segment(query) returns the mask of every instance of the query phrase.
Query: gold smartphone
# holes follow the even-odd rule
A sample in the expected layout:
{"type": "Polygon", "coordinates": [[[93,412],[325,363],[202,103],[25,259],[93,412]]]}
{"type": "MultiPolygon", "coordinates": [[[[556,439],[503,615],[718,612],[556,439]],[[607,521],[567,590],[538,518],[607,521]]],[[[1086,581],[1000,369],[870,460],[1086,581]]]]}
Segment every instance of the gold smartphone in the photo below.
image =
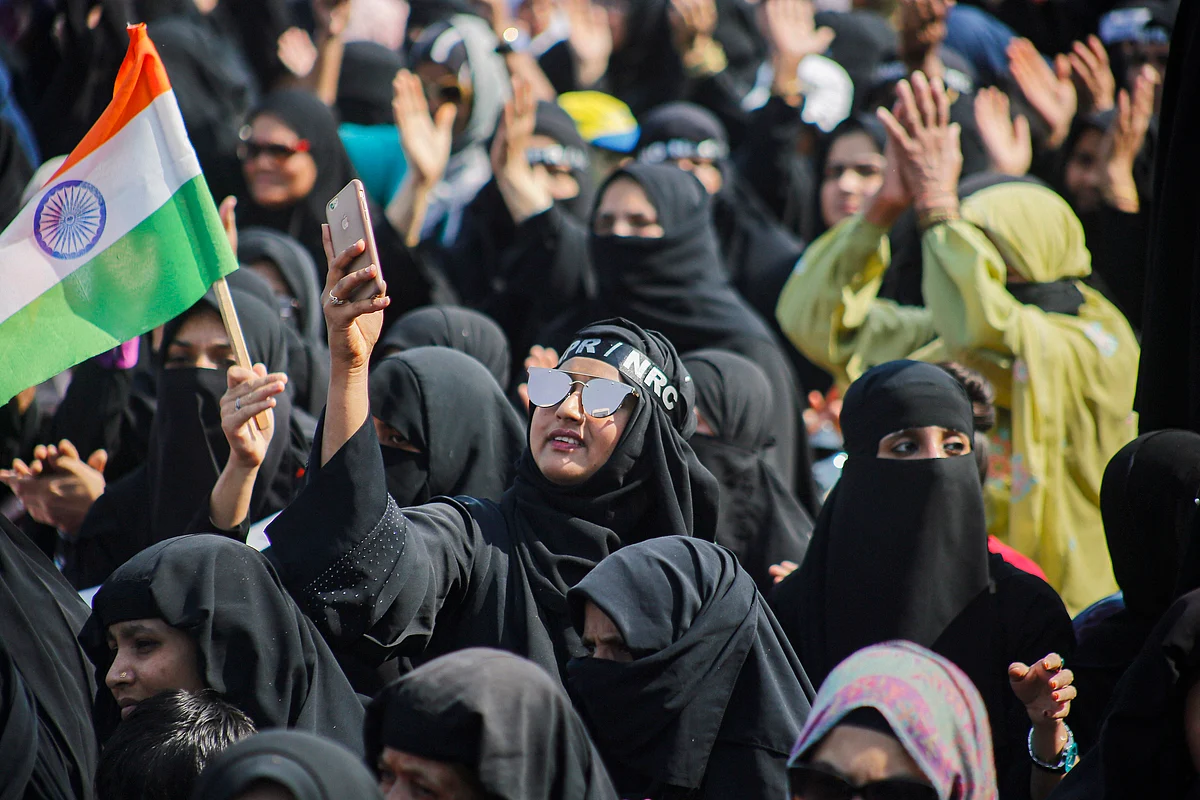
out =
{"type": "MultiPolygon", "coordinates": [[[[367,247],[351,264],[348,272],[360,270],[373,264],[380,267],[364,186],[360,180],[354,178],[333,198],[327,203],[326,210],[334,254],[340,254],[361,238],[367,247]]],[[[385,294],[381,267],[376,273],[374,281],[363,285],[345,299],[349,301],[357,301],[385,294]]]]}

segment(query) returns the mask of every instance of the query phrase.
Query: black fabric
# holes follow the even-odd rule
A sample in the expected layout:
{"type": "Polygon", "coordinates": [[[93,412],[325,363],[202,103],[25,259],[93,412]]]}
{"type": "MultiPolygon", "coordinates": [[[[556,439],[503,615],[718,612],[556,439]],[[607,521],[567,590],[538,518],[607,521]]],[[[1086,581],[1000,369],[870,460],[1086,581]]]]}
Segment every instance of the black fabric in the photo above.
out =
{"type": "Polygon", "coordinates": [[[385,746],[419,757],[466,767],[488,798],[500,800],[556,800],[566,797],[581,800],[615,800],[617,795],[584,726],[562,688],[535,664],[501,651],[479,648],[448,654],[425,665],[384,689],[368,708],[364,735],[368,763],[374,763],[385,746]]]}
{"type": "Polygon", "coordinates": [[[814,523],[763,456],[773,437],[770,382],[760,368],[747,358],[724,350],[701,350],[686,355],[684,361],[696,385],[697,409],[713,430],[713,435],[695,434],[689,442],[703,465],[713,473],[722,487],[716,541],[733,552],[763,594],[769,592],[775,583],[768,568],[785,560],[802,564],[814,523]]]}
{"type": "Polygon", "coordinates": [[[496,501],[511,484],[517,459],[525,445],[525,427],[486,368],[471,356],[445,347],[420,347],[386,357],[373,367],[370,378],[370,399],[372,414],[398,430],[421,453],[411,453],[384,445],[382,449],[390,494],[400,507],[422,504],[434,497],[462,495],[496,501]]]}
{"type": "Polygon", "coordinates": [[[1043,311],[1073,316],[1077,316],[1079,309],[1084,303],[1084,297],[1077,285],[1077,281],[1072,279],[1045,283],[1009,283],[1006,288],[1011,295],[1021,303],[1038,307],[1043,311]]]}
{"type": "Polygon", "coordinates": [[[22,207],[22,196],[26,185],[33,176],[34,170],[21,146],[20,140],[16,130],[9,122],[0,119],[0,230],[8,227],[22,207]]]}
{"type": "Polygon", "coordinates": [[[770,378],[776,403],[772,410],[777,439],[770,458],[805,507],[814,512],[819,504],[812,481],[810,458],[802,416],[803,400],[796,378],[775,334],[727,281],[709,214],[707,193],[697,179],[674,166],[631,163],[614,172],[599,192],[599,198],[614,180],[631,179],[641,185],[658,214],[665,235],[659,239],[591,234],[590,250],[599,285],[600,301],[605,310],[662,332],[681,352],[711,347],[731,350],[754,360],[770,378]]]}
{"type": "MultiPolygon", "coordinates": [[[[379,660],[400,655],[423,659],[471,646],[499,647],[529,658],[554,675],[582,649],[567,614],[565,593],[603,558],[624,544],[672,534],[714,538],[719,490],[713,477],[699,463],[685,440],[692,428],[677,429],[658,403],[638,401],[607,464],[586,481],[573,487],[557,486],[542,476],[527,449],[520,458],[514,484],[498,504],[467,498],[444,499],[400,511],[387,495],[384,468],[372,425],[366,424],[324,465],[311,458],[307,486],[267,529],[285,582],[329,637],[379,660]]],[[[622,340],[641,349],[666,369],[668,381],[683,386],[686,373],[675,350],[665,338],[618,319],[584,328],[578,336],[622,340]]],[[[695,400],[689,387],[679,401],[688,410],[695,400]]]]}
{"type": "MultiPolygon", "coordinates": [[[[256,226],[238,230],[238,257],[244,265],[264,261],[274,265],[294,298],[294,304],[285,325],[288,335],[288,374],[297,406],[313,416],[319,415],[327,400],[329,371],[329,357],[320,296],[322,289],[317,282],[318,270],[309,253],[293,238],[270,228],[256,226]]],[[[254,274],[251,270],[242,269],[228,277],[231,285],[235,285],[234,275],[244,276],[254,274]]],[[[272,295],[267,299],[274,308],[280,301],[272,295]]]]}
{"type": "Polygon", "coordinates": [[[1099,743],[1062,781],[1051,796],[1055,800],[1104,800],[1135,797],[1194,798],[1200,795],[1200,785],[1184,731],[1193,724],[1185,716],[1185,702],[1200,672],[1200,590],[1188,593],[1173,604],[1151,632],[1147,641],[1117,686],[1112,708],[1104,723],[1099,743]]]}
{"type": "Polygon", "coordinates": [[[236,743],[217,755],[210,761],[197,781],[192,794],[193,800],[234,800],[261,781],[284,786],[295,800],[383,800],[375,778],[355,754],[325,738],[301,731],[273,730],[260,733],[236,743]]]}
{"type": "MultiPolygon", "coordinates": [[[[225,372],[219,369],[167,368],[163,362],[170,344],[188,317],[202,309],[216,314],[215,298],[209,294],[190,310],[165,326],[157,367],[157,408],[151,429],[148,459],[142,467],[107,487],[88,512],[75,541],[66,543],[66,575],[80,588],[94,586],[135,553],[157,541],[208,527],[209,495],[229,456],[229,445],[220,426],[220,400],[228,387],[225,372]]],[[[248,520],[257,520],[283,508],[292,497],[297,465],[293,460],[290,435],[292,404],[289,390],[275,397],[274,420],[275,431],[255,483],[248,520]]],[[[287,372],[286,337],[277,311],[236,287],[230,287],[252,361],[264,363],[269,372],[287,372]]]]}
{"type": "Polygon", "coordinates": [[[1161,137],[1156,155],[1153,200],[1154,214],[1149,233],[1150,248],[1146,268],[1145,295],[1136,405],[1141,432],[1170,428],[1200,430],[1200,329],[1195,318],[1200,299],[1197,264],[1200,259],[1200,239],[1194,216],[1188,213],[1200,175],[1200,164],[1194,143],[1200,119],[1200,5],[1182,2],[1174,28],[1159,118],[1161,137]]]}
{"type": "Polygon", "coordinates": [[[778,588],[773,601],[804,664],[818,685],[843,658],[864,646],[892,639],[908,639],[928,648],[989,584],[986,529],[981,489],[975,459],[959,457],[913,461],[875,458],[880,438],[903,429],[935,425],[972,435],[972,405],[962,385],[936,366],[899,360],[873,368],[852,384],[845,397],[841,417],[847,457],[841,477],[821,513],[804,564],[778,588]]]}
{"type": "MultiPolygon", "coordinates": [[[[309,153],[317,166],[317,177],[310,194],[289,208],[268,208],[257,205],[247,191],[239,199],[238,210],[239,222],[244,225],[260,225],[283,232],[297,240],[309,253],[317,266],[318,283],[323,285],[326,268],[321,227],[326,221],[325,204],[357,175],[338,134],[336,118],[328,107],[311,93],[298,90],[279,90],[267,95],[248,117],[249,122],[264,114],[277,118],[310,144],[309,153]]],[[[388,223],[383,210],[369,202],[369,210],[382,273],[393,300],[384,314],[388,322],[410,309],[429,302],[433,280],[412,257],[399,236],[388,223]]]]}
{"type": "MultiPolygon", "coordinates": [[[[578,131],[574,121],[557,103],[541,100],[536,105],[534,134],[548,136],[586,161],[589,157],[590,149],[578,131]]],[[[555,202],[555,204],[572,215],[576,220],[585,220],[594,201],[595,187],[590,170],[576,165],[571,167],[571,174],[579,185],[580,191],[574,198],[555,202]]]]}
{"type": "Polygon", "coordinates": [[[97,736],[103,742],[119,721],[119,708],[103,680],[114,658],[105,641],[108,626],[133,619],[157,618],[190,634],[195,641],[204,683],[249,716],[258,729],[295,728],[323,735],[361,753],[362,706],[315,627],[290,598],[268,560],[253,548],[217,535],[199,534],[168,539],[142,551],[116,570],[93,597],[93,612],[79,638],[96,668],[97,685],[94,713],[97,736]]]}
{"type": "Polygon", "coordinates": [[[451,348],[471,356],[484,365],[503,389],[509,387],[512,356],[508,341],[499,325],[489,317],[472,309],[443,305],[434,305],[413,310],[398,319],[386,332],[377,345],[377,350],[386,355],[418,347],[435,346],[451,348]]]}
{"type": "Polygon", "coordinates": [[[75,638],[88,617],[88,608],[45,555],[9,521],[0,514],[0,642],[0,799],[36,798],[89,800],[93,797],[92,776],[97,762],[98,752],[88,711],[95,688],[90,665],[75,638]]]}
{"type": "Polygon", "coordinates": [[[1197,499],[1200,494],[1200,434],[1171,430],[1142,435],[1117,453],[1106,468],[1101,489],[1100,503],[1113,570],[1123,594],[1124,608],[1085,632],[1080,630],[1078,647],[1071,665],[1079,695],[1072,707],[1071,723],[1082,748],[1090,748],[1096,741],[1104,715],[1119,679],[1139,652],[1155,623],[1178,597],[1200,586],[1200,538],[1197,534],[1197,499]]]}
{"type": "Polygon", "coordinates": [[[336,105],[341,122],[363,125],[395,125],[392,108],[393,91],[392,84],[397,72],[405,66],[405,61],[400,54],[380,44],[364,41],[354,41],[345,45],[339,78],[336,105]]]}
{"type": "Polygon", "coordinates": [[[679,537],[665,537],[627,547],[609,557],[572,589],[568,597],[576,632],[583,632],[585,605],[591,602],[612,620],[635,659],[625,663],[589,657],[570,661],[567,682],[623,797],[669,797],[730,798],[779,798],[787,793],[786,758],[808,715],[813,691],[802,667],[753,582],[729,551],[710,543],[679,537]]]}

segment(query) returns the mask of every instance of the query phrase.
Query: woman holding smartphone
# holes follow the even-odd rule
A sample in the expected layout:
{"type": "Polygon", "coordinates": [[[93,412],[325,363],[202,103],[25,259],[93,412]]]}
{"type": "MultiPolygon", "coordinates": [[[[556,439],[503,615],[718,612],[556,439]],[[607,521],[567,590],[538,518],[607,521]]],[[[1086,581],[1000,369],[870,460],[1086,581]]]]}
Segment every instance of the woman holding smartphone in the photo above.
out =
{"type": "Polygon", "coordinates": [[[496,646],[525,656],[559,677],[567,660],[585,653],[567,610],[566,593],[605,556],[625,544],[670,534],[714,539],[717,504],[716,480],[701,466],[685,439],[695,430],[694,387],[673,346],[660,335],[619,319],[586,326],[566,350],[556,369],[531,369],[529,391],[534,409],[514,484],[497,503],[459,496],[400,510],[388,496],[384,470],[369,409],[367,367],[389,297],[342,302],[374,277],[374,266],[346,275],[348,265],[364,248],[358,243],[335,258],[328,243],[329,270],[324,299],[332,362],[329,405],[316,437],[306,488],[269,528],[275,558],[286,585],[330,640],[383,660],[405,655],[419,661],[469,646],[496,646]]]}

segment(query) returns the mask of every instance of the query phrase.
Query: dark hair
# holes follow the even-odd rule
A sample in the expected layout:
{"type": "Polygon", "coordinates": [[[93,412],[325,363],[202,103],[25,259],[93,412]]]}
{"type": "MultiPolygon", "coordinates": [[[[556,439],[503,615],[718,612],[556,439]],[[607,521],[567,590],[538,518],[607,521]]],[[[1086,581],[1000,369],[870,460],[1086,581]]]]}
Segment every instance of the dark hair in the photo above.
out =
{"type": "Polygon", "coordinates": [[[955,362],[943,362],[936,365],[953,377],[964,387],[971,401],[975,428],[972,445],[972,452],[975,456],[981,482],[987,478],[989,466],[990,446],[986,433],[995,426],[996,419],[994,387],[987,378],[978,372],[955,362]]]}
{"type": "Polygon", "coordinates": [[[255,733],[256,729],[250,718],[210,688],[197,692],[174,690],[166,691],[140,703],[116,729],[103,750],[97,768],[95,782],[97,800],[173,800],[190,796],[194,783],[208,761],[230,745],[255,733]]]}

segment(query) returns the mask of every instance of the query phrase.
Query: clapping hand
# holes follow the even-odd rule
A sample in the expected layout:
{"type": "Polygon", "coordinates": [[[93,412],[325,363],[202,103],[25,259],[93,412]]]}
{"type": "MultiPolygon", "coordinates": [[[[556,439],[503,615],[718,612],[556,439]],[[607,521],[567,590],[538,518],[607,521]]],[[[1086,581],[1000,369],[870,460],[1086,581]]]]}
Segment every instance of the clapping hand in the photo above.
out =
{"type": "Polygon", "coordinates": [[[423,87],[419,77],[403,68],[397,74],[393,82],[393,110],[395,121],[401,135],[401,143],[408,166],[420,186],[429,189],[441,181],[447,167],[452,146],[453,130],[457,109],[453,103],[444,103],[431,115],[423,87]]]}
{"type": "Polygon", "coordinates": [[[1127,213],[1136,213],[1140,207],[1139,197],[1133,174],[1134,163],[1143,146],[1154,111],[1155,99],[1159,77],[1155,69],[1147,65],[1142,68],[1136,79],[1132,97],[1123,88],[1118,95],[1117,114],[1106,136],[1106,180],[1105,191],[1106,199],[1115,207],[1127,213]]]}
{"type": "Polygon", "coordinates": [[[34,449],[34,461],[28,465],[20,459],[15,459],[11,470],[0,470],[0,481],[4,482],[21,501],[32,518],[38,522],[55,527],[70,535],[77,534],[90,507],[104,491],[106,484],[103,474],[108,458],[106,451],[97,449],[84,462],[73,443],[64,439],[57,445],[40,445],[34,449]]]}
{"type": "Polygon", "coordinates": [[[1017,38],[1009,44],[1008,53],[1012,76],[1032,107],[1046,122],[1050,130],[1047,145],[1056,150],[1066,139],[1078,107],[1078,98],[1075,86],[1071,78],[1072,69],[1070,60],[1064,55],[1057,56],[1052,70],[1029,40],[1017,38]]]}
{"type": "Polygon", "coordinates": [[[569,25],[568,44],[577,62],[578,80],[582,88],[590,87],[598,82],[607,70],[614,44],[607,13],[604,8],[588,0],[566,0],[565,6],[569,25]]]}
{"type": "Polygon", "coordinates": [[[765,0],[761,6],[763,32],[772,53],[775,76],[793,80],[802,60],[810,55],[825,53],[836,35],[830,27],[815,27],[812,3],[807,0],[765,0]]]}
{"type": "Polygon", "coordinates": [[[1073,52],[1067,56],[1072,68],[1089,95],[1092,111],[1105,112],[1114,108],[1115,82],[1108,55],[1100,39],[1094,35],[1090,35],[1086,43],[1077,41],[1073,45],[1073,52]]]}
{"type": "Polygon", "coordinates": [[[676,47],[682,57],[707,40],[711,40],[716,27],[718,14],[714,0],[671,0],[668,9],[668,19],[671,26],[676,47]]]}
{"type": "Polygon", "coordinates": [[[957,188],[963,161],[960,143],[960,125],[949,122],[950,101],[945,87],[940,78],[929,81],[921,71],[913,72],[911,80],[901,80],[896,87],[897,101],[893,112],[879,108],[879,117],[887,129],[889,141],[888,168],[897,167],[904,185],[911,194],[918,214],[935,210],[958,211],[957,188]]]}
{"type": "Polygon", "coordinates": [[[1018,177],[1026,175],[1031,165],[1033,154],[1031,133],[1028,119],[1022,115],[1013,119],[1010,115],[1010,103],[1007,95],[995,87],[980,89],[975,98],[974,111],[978,129],[988,154],[993,171],[1018,177]]]}

